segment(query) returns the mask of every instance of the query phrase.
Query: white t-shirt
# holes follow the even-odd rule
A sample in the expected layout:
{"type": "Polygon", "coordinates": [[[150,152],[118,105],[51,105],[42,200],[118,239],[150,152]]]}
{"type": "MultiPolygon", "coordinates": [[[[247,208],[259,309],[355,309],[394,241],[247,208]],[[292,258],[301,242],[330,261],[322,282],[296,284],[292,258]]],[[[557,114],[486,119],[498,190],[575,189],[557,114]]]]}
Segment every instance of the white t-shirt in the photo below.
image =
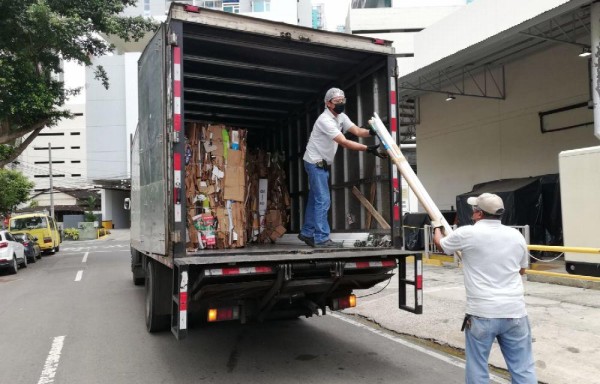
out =
{"type": "Polygon", "coordinates": [[[487,318],[520,318],[527,315],[525,307],[523,285],[519,270],[528,266],[528,254],[526,242],[521,234],[516,229],[505,226],[498,220],[484,220],[477,221],[474,225],[462,226],[440,241],[443,250],[448,254],[452,254],[457,251],[462,251],[464,282],[466,290],[466,314],[487,318]]]}
{"type": "Polygon", "coordinates": [[[329,165],[332,164],[338,145],[333,139],[341,133],[346,133],[354,124],[346,114],[342,113],[335,117],[331,111],[326,108],[324,112],[319,116],[314,125],[309,139],[303,159],[308,162],[314,164],[324,159],[329,165]]]}

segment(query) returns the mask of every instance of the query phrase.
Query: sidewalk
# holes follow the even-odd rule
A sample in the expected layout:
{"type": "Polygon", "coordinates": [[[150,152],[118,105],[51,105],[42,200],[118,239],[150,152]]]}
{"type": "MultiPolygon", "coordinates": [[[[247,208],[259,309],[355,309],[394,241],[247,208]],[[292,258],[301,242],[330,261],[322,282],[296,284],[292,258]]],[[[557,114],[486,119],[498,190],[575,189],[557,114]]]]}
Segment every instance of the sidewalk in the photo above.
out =
{"type": "MultiPolygon", "coordinates": [[[[526,281],[525,286],[527,309],[532,327],[534,354],[538,378],[543,383],[561,384],[574,383],[600,383],[600,290],[595,290],[554,284],[526,281]]],[[[415,315],[404,311],[392,309],[398,307],[398,285],[397,276],[393,277],[388,286],[381,292],[371,296],[361,298],[361,296],[381,290],[385,283],[379,285],[368,291],[358,293],[357,307],[345,310],[345,313],[358,315],[377,323],[383,327],[401,334],[413,336],[464,351],[464,336],[460,329],[464,314],[465,298],[462,269],[451,266],[432,266],[424,265],[424,286],[423,315],[415,315]]],[[[497,344],[494,344],[490,358],[490,364],[496,367],[507,369],[497,344]]],[[[409,288],[408,295],[413,295],[409,288]]]]}
{"type": "Polygon", "coordinates": [[[124,229],[110,229],[110,234],[107,235],[97,240],[108,241],[129,241],[130,239],[130,231],[129,227],[124,229]]]}

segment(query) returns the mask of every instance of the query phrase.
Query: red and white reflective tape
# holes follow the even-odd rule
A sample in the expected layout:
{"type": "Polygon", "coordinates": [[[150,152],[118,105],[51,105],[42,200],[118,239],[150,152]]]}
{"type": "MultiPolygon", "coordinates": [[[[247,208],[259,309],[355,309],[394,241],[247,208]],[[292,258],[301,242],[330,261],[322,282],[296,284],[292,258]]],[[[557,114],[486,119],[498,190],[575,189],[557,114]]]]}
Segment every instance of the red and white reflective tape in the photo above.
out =
{"type": "MultiPolygon", "coordinates": [[[[394,143],[397,143],[397,107],[396,82],[396,78],[392,76],[390,79],[390,125],[391,135],[394,143]]],[[[392,181],[394,193],[400,193],[400,184],[397,167],[392,167],[392,181]]],[[[400,221],[400,204],[396,203],[393,207],[393,221],[400,221]]],[[[394,201],[399,201],[398,199],[394,199],[394,201]]]]}
{"type": "Polygon", "coordinates": [[[265,267],[249,267],[231,268],[227,268],[209,269],[205,270],[205,276],[230,276],[250,274],[264,274],[273,273],[273,269],[270,267],[263,266],[265,267]]]}
{"type": "MultiPolygon", "coordinates": [[[[176,135],[179,135],[181,131],[181,51],[180,47],[173,47],[173,60],[174,64],[173,71],[173,129],[176,135]]],[[[174,210],[174,222],[182,222],[182,215],[181,200],[184,196],[181,196],[181,181],[182,177],[181,154],[174,150],[174,157],[173,161],[174,167],[174,201],[175,205],[174,210]]]]}
{"type": "Polygon", "coordinates": [[[179,330],[187,329],[187,317],[188,295],[187,289],[188,285],[188,272],[184,270],[181,274],[181,280],[179,294],[179,330]]]}
{"type": "Polygon", "coordinates": [[[422,265],[422,260],[417,260],[416,263],[415,285],[416,293],[416,305],[422,305],[423,303],[423,286],[422,265]]]}
{"type": "Polygon", "coordinates": [[[392,267],[396,267],[396,262],[393,260],[386,260],[382,261],[378,261],[358,262],[345,262],[345,269],[354,269],[371,268],[392,267]]]}

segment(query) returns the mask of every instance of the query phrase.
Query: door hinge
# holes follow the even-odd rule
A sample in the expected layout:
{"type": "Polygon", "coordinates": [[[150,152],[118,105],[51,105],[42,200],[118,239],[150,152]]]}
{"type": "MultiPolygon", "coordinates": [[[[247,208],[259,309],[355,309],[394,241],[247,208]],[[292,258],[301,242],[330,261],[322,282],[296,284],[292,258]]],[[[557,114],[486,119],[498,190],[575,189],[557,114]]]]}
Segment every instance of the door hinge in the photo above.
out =
{"type": "Polygon", "coordinates": [[[170,139],[171,143],[179,143],[180,139],[180,136],[178,131],[174,131],[170,132],[170,139]]]}
{"type": "Polygon", "coordinates": [[[181,231],[179,230],[175,230],[177,231],[172,231],[170,235],[172,243],[180,243],[181,241],[181,231]]]}
{"type": "Polygon", "coordinates": [[[174,32],[172,32],[168,34],[168,43],[173,46],[177,46],[178,44],[178,37],[176,33],[174,32]]]}

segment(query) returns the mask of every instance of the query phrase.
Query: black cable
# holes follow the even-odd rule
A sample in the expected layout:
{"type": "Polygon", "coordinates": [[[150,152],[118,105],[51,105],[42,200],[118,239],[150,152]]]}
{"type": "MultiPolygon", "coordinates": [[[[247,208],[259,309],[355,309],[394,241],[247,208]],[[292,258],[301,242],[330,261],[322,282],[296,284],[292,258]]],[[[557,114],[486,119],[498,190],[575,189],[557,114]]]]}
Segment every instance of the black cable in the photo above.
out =
{"type": "Polygon", "coordinates": [[[380,289],[379,291],[362,296],[357,296],[357,300],[359,298],[362,298],[377,294],[384,290],[389,284],[390,283],[393,276],[392,274],[388,280],[385,286],[380,289]]]}

